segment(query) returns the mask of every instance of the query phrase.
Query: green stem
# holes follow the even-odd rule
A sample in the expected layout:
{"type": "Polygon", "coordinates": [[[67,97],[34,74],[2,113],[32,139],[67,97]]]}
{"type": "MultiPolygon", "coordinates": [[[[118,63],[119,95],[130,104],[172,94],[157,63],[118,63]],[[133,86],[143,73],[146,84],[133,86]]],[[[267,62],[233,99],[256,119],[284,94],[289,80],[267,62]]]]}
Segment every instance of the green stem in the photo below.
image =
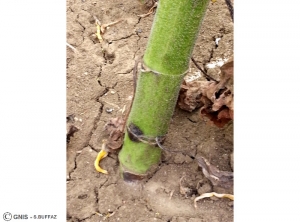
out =
{"type": "Polygon", "coordinates": [[[144,69],[140,70],[137,86],[133,103],[126,125],[128,127],[137,127],[142,132],[136,131],[145,138],[146,142],[137,141],[132,141],[136,138],[130,138],[128,131],[125,134],[124,142],[119,158],[123,175],[128,174],[136,175],[141,178],[150,172],[160,162],[161,150],[151,142],[157,137],[166,136],[170,121],[177,101],[178,95],[183,78],[189,66],[189,62],[200,27],[201,22],[204,16],[209,0],[160,0],[158,6],[157,11],[146,50],[143,60],[144,64],[144,69]],[[150,143],[146,143],[150,139],[150,143]]]}

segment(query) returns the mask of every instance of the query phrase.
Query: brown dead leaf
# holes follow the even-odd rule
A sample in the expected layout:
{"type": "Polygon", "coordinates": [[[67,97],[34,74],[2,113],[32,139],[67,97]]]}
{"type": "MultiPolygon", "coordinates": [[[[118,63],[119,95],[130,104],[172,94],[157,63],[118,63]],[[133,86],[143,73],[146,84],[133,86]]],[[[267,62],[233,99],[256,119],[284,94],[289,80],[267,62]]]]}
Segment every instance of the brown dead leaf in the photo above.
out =
{"type": "Polygon", "coordinates": [[[110,133],[115,130],[117,130],[122,131],[125,123],[124,119],[121,117],[117,117],[115,118],[111,118],[108,123],[105,124],[105,130],[109,133],[110,133]]]}
{"type": "Polygon", "coordinates": [[[217,118],[220,119],[230,119],[228,120],[233,119],[233,116],[231,116],[230,111],[227,107],[226,107],[221,110],[220,111],[218,114],[217,118]]]}
{"type": "Polygon", "coordinates": [[[230,61],[222,66],[220,69],[221,71],[220,82],[212,81],[201,81],[197,80],[189,82],[184,81],[181,87],[178,103],[178,106],[182,109],[191,112],[197,108],[201,108],[200,111],[200,115],[209,118],[209,120],[217,126],[221,128],[225,126],[230,120],[233,120],[234,101],[233,88],[233,61],[230,61]]]}
{"type": "Polygon", "coordinates": [[[106,147],[108,150],[109,151],[115,150],[121,148],[121,147],[123,143],[123,138],[124,132],[123,134],[125,124],[125,120],[121,117],[117,117],[109,120],[109,122],[105,125],[104,129],[109,133],[109,136],[107,140],[106,147]]]}
{"type": "Polygon", "coordinates": [[[234,177],[233,172],[226,171],[222,171],[218,170],[218,168],[210,164],[205,158],[200,156],[196,158],[198,162],[198,164],[202,169],[203,174],[211,181],[214,186],[218,186],[224,188],[229,189],[233,187],[233,181],[234,177]]]}
{"type": "Polygon", "coordinates": [[[200,99],[201,99],[201,93],[200,89],[203,88],[208,87],[206,86],[210,83],[207,81],[195,81],[189,82],[183,81],[181,87],[179,96],[178,105],[181,109],[191,112],[197,108],[198,108],[204,105],[200,99]]]}
{"type": "MultiPolygon", "coordinates": [[[[216,126],[220,128],[222,128],[229,122],[233,119],[233,111],[230,110],[230,116],[232,116],[232,118],[227,118],[227,117],[226,113],[221,113],[223,112],[227,112],[222,110],[214,112],[206,108],[202,109],[201,107],[200,112],[201,116],[205,116],[206,117],[216,126]]],[[[225,107],[224,109],[226,109],[225,107]]]]}
{"type": "Polygon", "coordinates": [[[226,83],[227,82],[225,85],[228,89],[228,85],[229,86],[233,85],[233,81],[234,65],[234,61],[231,61],[225,64],[221,67],[220,66],[221,71],[221,75],[225,76],[222,78],[226,79],[226,83]],[[230,81],[232,81],[232,85],[231,83],[230,81]]]}

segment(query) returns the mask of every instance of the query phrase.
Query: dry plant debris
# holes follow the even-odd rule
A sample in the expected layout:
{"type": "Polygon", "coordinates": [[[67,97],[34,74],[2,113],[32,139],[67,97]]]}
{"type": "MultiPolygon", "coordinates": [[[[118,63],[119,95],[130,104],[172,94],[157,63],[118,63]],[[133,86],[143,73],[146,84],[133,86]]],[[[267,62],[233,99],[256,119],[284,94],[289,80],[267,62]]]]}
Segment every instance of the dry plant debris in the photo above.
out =
{"type": "Polygon", "coordinates": [[[99,19],[95,16],[93,16],[95,20],[97,31],[96,30],[96,35],[100,43],[104,40],[103,39],[101,35],[102,33],[103,35],[108,27],[116,24],[124,20],[122,19],[120,19],[116,21],[110,23],[104,24],[101,25],[101,23],[99,19]]]}
{"type": "Polygon", "coordinates": [[[212,123],[221,128],[225,126],[229,121],[233,120],[234,105],[233,74],[233,68],[234,64],[232,60],[221,67],[221,71],[220,82],[210,81],[202,81],[196,80],[189,82],[184,81],[181,87],[178,103],[178,106],[182,109],[190,112],[196,109],[196,108],[200,108],[200,113],[201,117],[205,117],[209,118],[212,123]]]}
{"type": "Polygon", "coordinates": [[[123,140],[125,121],[122,117],[117,117],[109,120],[104,127],[105,131],[109,133],[109,136],[107,140],[106,147],[106,148],[108,152],[112,152],[114,150],[121,148],[122,144],[123,144],[123,140]]]}
{"type": "Polygon", "coordinates": [[[70,48],[76,53],[78,52],[77,49],[68,43],[66,41],[66,45],[70,48]]]}
{"type": "Polygon", "coordinates": [[[153,13],[154,13],[154,9],[157,7],[158,3],[159,2],[155,2],[148,12],[148,13],[140,15],[137,16],[143,18],[148,16],[153,13]]]}
{"type": "Polygon", "coordinates": [[[107,171],[103,169],[99,166],[101,159],[105,158],[108,154],[108,151],[107,153],[105,149],[106,141],[107,140],[103,140],[102,147],[101,151],[99,152],[95,161],[94,164],[95,169],[99,172],[104,174],[108,174],[108,171],[107,171]]]}
{"type": "Polygon", "coordinates": [[[222,187],[228,189],[233,187],[233,184],[234,176],[233,172],[225,171],[221,171],[216,167],[213,165],[209,163],[210,162],[203,157],[199,156],[195,159],[197,159],[198,164],[202,169],[203,174],[211,181],[214,186],[217,186],[222,187]]]}
{"type": "Polygon", "coordinates": [[[196,202],[201,199],[214,196],[221,198],[228,198],[232,200],[234,200],[234,195],[230,194],[221,194],[213,192],[209,193],[205,193],[194,199],[194,207],[197,208],[197,206],[196,202]]]}
{"type": "MultiPolygon", "coordinates": [[[[218,170],[218,168],[211,164],[203,157],[200,156],[196,158],[198,162],[198,164],[202,169],[202,171],[206,178],[208,178],[214,186],[217,186],[222,187],[228,189],[233,187],[233,181],[234,177],[233,172],[223,171],[218,170]]],[[[211,192],[209,193],[204,193],[199,196],[199,197],[195,198],[194,203],[195,208],[197,207],[196,202],[201,199],[214,196],[221,198],[228,198],[232,200],[234,200],[234,195],[230,194],[220,194],[215,192],[211,192]]]]}
{"type": "Polygon", "coordinates": [[[100,167],[99,165],[101,160],[107,156],[109,152],[113,152],[121,147],[123,143],[123,141],[125,121],[122,117],[117,117],[109,120],[109,122],[105,125],[104,130],[109,134],[108,139],[103,139],[102,144],[101,151],[99,152],[95,161],[94,164],[96,170],[101,173],[108,174],[108,172],[100,167]]]}

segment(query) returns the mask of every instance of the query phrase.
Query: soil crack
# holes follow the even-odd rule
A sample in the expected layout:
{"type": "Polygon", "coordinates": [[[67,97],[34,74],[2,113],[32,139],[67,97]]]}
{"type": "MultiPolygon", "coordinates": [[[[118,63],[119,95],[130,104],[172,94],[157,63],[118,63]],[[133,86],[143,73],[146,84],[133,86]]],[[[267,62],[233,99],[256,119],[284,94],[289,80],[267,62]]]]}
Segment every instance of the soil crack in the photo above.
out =
{"type": "Polygon", "coordinates": [[[92,137],[93,134],[96,130],[98,126],[98,122],[100,121],[101,116],[103,112],[103,105],[104,107],[103,103],[100,103],[100,106],[98,114],[94,120],[93,124],[93,128],[92,129],[88,135],[87,141],[85,146],[84,147],[88,146],[92,137]]]}
{"type": "Polygon", "coordinates": [[[71,175],[77,168],[77,158],[80,154],[81,153],[76,153],[76,155],[74,159],[74,164],[75,162],[74,167],[69,173],[69,178],[68,176],[67,181],[71,181],[72,179],[71,175]]]}
{"type": "MultiPolygon", "coordinates": [[[[99,187],[100,188],[94,187],[94,191],[96,203],[96,209],[97,211],[97,206],[99,201],[98,196],[99,192],[97,191],[101,188],[99,187]]],[[[105,180],[104,184],[106,182],[105,180]]]]}
{"type": "Polygon", "coordinates": [[[88,220],[86,219],[91,219],[92,216],[97,215],[97,213],[94,213],[89,216],[85,218],[81,219],[75,217],[74,220],[80,222],[88,220]]]}
{"type": "Polygon", "coordinates": [[[123,37],[122,37],[118,39],[115,39],[109,41],[111,42],[118,41],[122,40],[127,39],[137,34],[133,33],[127,36],[123,37]]]}
{"type": "Polygon", "coordinates": [[[86,28],[84,27],[86,26],[82,25],[76,18],[76,21],[83,29],[82,33],[83,32],[84,32],[86,28]]]}

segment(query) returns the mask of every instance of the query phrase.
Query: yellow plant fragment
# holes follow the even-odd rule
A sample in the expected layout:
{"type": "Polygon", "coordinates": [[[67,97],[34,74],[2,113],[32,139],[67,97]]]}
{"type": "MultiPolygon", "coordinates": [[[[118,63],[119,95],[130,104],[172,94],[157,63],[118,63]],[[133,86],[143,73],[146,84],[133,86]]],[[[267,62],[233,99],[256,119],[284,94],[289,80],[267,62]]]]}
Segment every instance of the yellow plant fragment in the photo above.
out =
{"type": "Polygon", "coordinates": [[[98,154],[96,159],[94,163],[95,169],[99,172],[104,174],[108,174],[108,172],[100,167],[99,164],[101,160],[101,159],[105,158],[108,154],[105,150],[102,149],[98,154]]]}
{"type": "Polygon", "coordinates": [[[220,194],[213,192],[209,193],[205,193],[196,198],[195,197],[194,204],[195,208],[197,208],[197,206],[196,202],[201,199],[214,196],[221,198],[230,198],[228,199],[234,200],[234,195],[230,194],[220,194]]]}
{"type": "Polygon", "coordinates": [[[103,40],[102,37],[100,33],[100,25],[99,24],[95,24],[97,25],[97,31],[96,35],[99,40],[100,44],[103,40]]]}

